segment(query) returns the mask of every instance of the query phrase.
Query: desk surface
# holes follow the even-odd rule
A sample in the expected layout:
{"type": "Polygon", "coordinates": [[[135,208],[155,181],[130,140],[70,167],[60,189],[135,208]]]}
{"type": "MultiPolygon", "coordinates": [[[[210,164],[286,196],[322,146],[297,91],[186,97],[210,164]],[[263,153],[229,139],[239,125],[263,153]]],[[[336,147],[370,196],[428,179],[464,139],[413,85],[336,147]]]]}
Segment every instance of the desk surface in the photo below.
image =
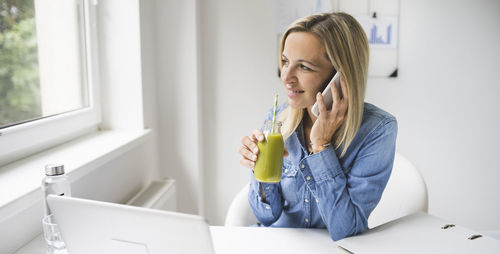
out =
{"type": "Polygon", "coordinates": [[[217,254],[228,254],[239,253],[244,254],[249,253],[302,253],[306,252],[320,254],[337,254],[335,253],[343,254],[348,253],[336,245],[331,239],[326,229],[306,229],[284,228],[270,228],[248,227],[230,227],[210,226],[215,249],[217,254]]]}
{"type": "MultiPolygon", "coordinates": [[[[312,253],[344,254],[348,253],[334,243],[330,238],[327,230],[321,229],[304,229],[282,228],[237,227],[210,226],[213,241],[216,254],[255,253],[304,253],[304,249],[312,253]]],[[[46,246],[42,235],[40,235],[14,254],[46,254],[46,246]]],[[[495,238],[500,239],[500,232],[490,232],[495,238]]]]}
{"type": "MultiPolygon", "coordinates": [[[[216,254],[231,254],[238,253],[242,254],[251,253],[259,253],[263,254],[268,253],[304,253],[304,249],[312,253],[323,254],[321,253],[336,254],[336,253],[343,254],[348,253],[336,245],[330,238],[327,230],[321,229],[305,229],[283,228],[236,227],[210,226],[213,241],[216,254]]],[[[18,251],[14,254],[46,254],[46,248],[43,235],[40,235],[18,251]]]]}

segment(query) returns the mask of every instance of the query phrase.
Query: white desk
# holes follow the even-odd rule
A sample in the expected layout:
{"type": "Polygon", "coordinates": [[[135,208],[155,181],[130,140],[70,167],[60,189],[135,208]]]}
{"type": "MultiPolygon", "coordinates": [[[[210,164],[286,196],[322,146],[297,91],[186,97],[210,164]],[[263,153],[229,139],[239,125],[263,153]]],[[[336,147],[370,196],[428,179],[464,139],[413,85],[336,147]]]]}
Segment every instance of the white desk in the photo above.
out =
{"type": "Polygon", "coordinates": [[[257,253],[261,254],[270,253],[303,253],[305,252],[319,254],[343,254],[348,253],[336,245],[330,237],[326,229],[305,229],[283,228],[236,227],[230,227],[210,226],[215,249],[217,254],[232,254],[236,253],[243,254],[253,254],[257,253]]]}
{"type": "MultiPolygon", "coordinates": [[[[258,253],[262,254],[271,253],[304,253],[304,251],[320,254],[324,253],[333,254],[344,254],[348,253],[336,245],[331,239],[327,231],[323,229],[303,229],[281,228],[236,227],[210,226],[216,254],[232,254],[236,253],[243,254],[249,253],[253,254],[258,253]]],[[[46,248],[43,235],[40,235],[25,246],[14,254],[46,254],[46,248]]]]}
{"type": "MultiPolygon", "coordinates": [[[[281,228],[238,227],[210,226],[214,247],[217,254],[232,254],[236,253],[243,254],[253,254],[258,253],[262,254],[269,253],[304,253],[304,251],[312,253],[344,254],[348,253],[339,247],[331,240],[327,231],[323,229],[303,229],[281,228]]],[[[14,254],[46,254],[46,246],[42,235],[40,235],[14,254]]],[[[500,232],[489,232],[494,237],[500,240],[500,232]]]]}

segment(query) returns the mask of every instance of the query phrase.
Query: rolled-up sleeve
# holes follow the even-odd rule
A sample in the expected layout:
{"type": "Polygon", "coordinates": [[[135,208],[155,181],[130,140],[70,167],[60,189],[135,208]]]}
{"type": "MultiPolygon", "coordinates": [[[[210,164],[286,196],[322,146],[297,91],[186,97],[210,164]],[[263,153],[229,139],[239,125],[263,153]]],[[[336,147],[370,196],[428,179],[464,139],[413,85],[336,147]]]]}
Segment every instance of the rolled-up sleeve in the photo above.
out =
{"type": "Polygon", "coordinates": [[[282,212],[283,207],[279,183],[260,183],[254,179],[252,172],[251,177],[248,196],[249,203],[251,208],[253,212],[256,217],[263,225],[268,226],[278,220],[282,212]],[[265,195],[265,200],[262,196],[259,184],[261,184],[265,195]]]}
{"type": "Polygon", "coordinates": [[[320,152],[304,158],[299,166],[302,171],[302,177],[316,199],[322,219],[329,231],[331,238],[336,241],[345,237],[360,233],[368,228],[367,219],[379,201],[390,176],[395,154],[395,142],[397,134],[397,121],[393,118],[389,118],[380,123],[365,139],[351,168],[343,169],[332,146],[320,152]]]}

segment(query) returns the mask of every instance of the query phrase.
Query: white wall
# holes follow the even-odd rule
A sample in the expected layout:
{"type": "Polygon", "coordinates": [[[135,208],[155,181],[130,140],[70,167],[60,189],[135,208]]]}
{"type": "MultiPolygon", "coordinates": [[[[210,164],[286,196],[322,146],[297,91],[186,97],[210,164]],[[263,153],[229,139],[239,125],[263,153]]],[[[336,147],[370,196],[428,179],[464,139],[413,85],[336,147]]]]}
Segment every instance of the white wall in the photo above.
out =
{"type": "Polygon", "coordinates": [[[389,110],[397,116],[399,123],[398,150],[409,158],[422,172],[428,186],[430,213],[476,229],[500,229],[500,162],[499,158],[500,150],[500,99],[500,82],[498,78],[498,71],[500,67],[500,1],[428,1],[401,1],[400,54],[399,78],[392,80],[378,79],[370,81],[367,99],[389,110]]]}
{"type": "Polygon", "coordinates": [[[199,132],[201,128],[198,118],[200,117],[199,112],[198,87],[199,83],[198,66],[198,48],[196,4],[195,0],[178,1],[168,0],[157,0],[155,7],[155,24],[156,70],[158,111],[160,164],[162,169],[162,174],[176,179],[178,210],[186,213],[203,214],[201,203],[202,177],[202,167],[199,151],[201,150],[199,132]]]}
{"type": "MultiPolygon", "coordinates": [[[[395,79],[370,79],[367,100],[384,108],[397,116],[399,123],[398,150],[407,157],[421,170],[428,185],[430,197],[430,213],[476,229],[500,229],[500,185],[495,183],[500,179],[499,161],[500,121],[498,115],[500,101],[495,98],[500,94],[499,83],[495,77],[499,66],[500,52],[498,45],[500,38],[500,1],[419,1],[401,0],[399,77],[395,79]]],[[[272,104],[273,93],[278,90],[283,93],[280,82],[276,75],[277,50],[272,25],[270,2],[265,0],[253,1],[205,0],[198,2],[200,25],[199,29],[202,66],[199,91],[203,94],[200,126],[203,134],[203,159],[205,211],[210,224],[221,224],[233,195],[248,181],[248,170],[238,165],[239,157],[236,151],[241,135],[248,135],[253,128],[259,128],[265,113],[272,104]]],[[[171,69],[179,64],[174,60],[172,64],[159,65],[159,98],[172,98],[178,96],[184,99],[194,86],[188,81],[188,90],[179,90],[180,83],[172,83],[168,89],[161,88],[169,84],[161,82],[170,74],[185,81],[186,65],[181,66],[180,74],[171,69]]],[[[163,154],[168,146],[177,144],[175,134],[184,137],[178,126],[164,123],[160,132],[173,132],[171,139],[162,137],[163,154]]],[[[168,115],[169,119],[182,119],[191,109],[170,108],[164,103],[160,108],[161,117],[168,115]]],[[[178,27],[173,36],[187,38],[178,27]]],[[[160,63],[169,61],[170,57],[160,53],[160,63]]],[[[167,50],[177,56],[184,49],[167,50]]],[[[172,162],[180,170],[185,165],[172,162]]],[[[183,181],[189,181],[179,173],[175,173],[183,181]]],[[[184,16],[176,24],[182,26],[184,16]]],[[[160,49],[169,45],[156,45],[160,49]]],[[[194,59],[188,54],[188,62],[194,59]]],[[[163,166],[170,157],[163,160],[163,166]]]]}

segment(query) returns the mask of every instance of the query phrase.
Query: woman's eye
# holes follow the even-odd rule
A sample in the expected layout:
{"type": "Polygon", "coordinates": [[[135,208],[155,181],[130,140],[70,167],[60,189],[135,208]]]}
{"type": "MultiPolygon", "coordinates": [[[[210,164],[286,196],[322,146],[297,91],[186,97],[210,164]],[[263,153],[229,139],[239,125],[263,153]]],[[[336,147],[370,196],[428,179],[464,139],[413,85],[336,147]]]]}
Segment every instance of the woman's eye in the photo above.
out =
{"type": "Polygon", "coordinates": [[[282,61],[283,65],[287,65],[288,63],[288,61],[284,59],[282,59],[282,61]]]}
{"type": "Polygon", "coordinates": [[[300,67],[303,71],[304,70],[308,71],[313,70],[308,67],[304,65],[300,65],[300,67]]]}

